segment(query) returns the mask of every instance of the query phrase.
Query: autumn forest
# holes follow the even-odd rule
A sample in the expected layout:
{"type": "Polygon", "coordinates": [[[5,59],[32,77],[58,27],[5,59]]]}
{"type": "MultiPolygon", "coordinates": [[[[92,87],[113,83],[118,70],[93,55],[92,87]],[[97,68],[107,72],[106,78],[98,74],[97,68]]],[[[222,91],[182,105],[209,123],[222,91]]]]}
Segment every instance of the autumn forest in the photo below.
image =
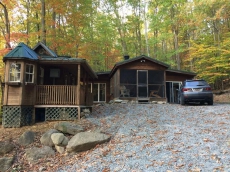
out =
{"type": "MultiPolygon", "coordinates": [[[[31,47],[35,46],[38,41],[42,41],[59,55],[67,55],[73,57],[87,59],[89,63],[95,71],[109,71],[117,61],[121,61],[124,55],[128,55],[132,58],[143,54],[169,64],[174,69],[197,72],[199,78],[204,78],[216,88],[221,87],[220,82],[230,77],[230,5],[229,0],[0,0],[0,56],[1,58],[9,51],[16,46],[19,42],[23,42],[31,47]]],[[[3,75],[3,63],[1,62],[1,75],[3,75]]]]}

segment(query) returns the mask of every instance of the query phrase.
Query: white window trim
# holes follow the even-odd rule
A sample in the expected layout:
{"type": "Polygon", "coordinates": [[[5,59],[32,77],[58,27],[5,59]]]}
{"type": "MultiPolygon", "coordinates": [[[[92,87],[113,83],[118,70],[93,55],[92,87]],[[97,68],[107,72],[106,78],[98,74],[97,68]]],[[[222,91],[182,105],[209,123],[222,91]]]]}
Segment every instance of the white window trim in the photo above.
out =
{"type": "Polygon", "coordinates": [[[97,87],[98,92],[97,95],[98,93],[98,98],[97,99],[99,100],[95,101],[92,101],[95,103],[106,102],[106,83],[94,83],[92,84],[91,82],[91,92],[93,89],[93,84],[97,84],[98,88],[97,87]],[[100,94],[99,90],[100,92],[99,85],[101,84],[105,84],[105,101],[99,101],[100,99],[100,94]]]}
{"type": "Polygon", "coordinates": [[[25,67],[25,82],[28,83],[34,83],[34,75],[35,71],[34,73],[35,69],[35,65],[31,64],[26,64],[25,67]],[[28,75],[32,75],[32,81],[30,82],[26,81],[26,77],[27,73],[28,75]],[[33,69],[32,73],[30,73],[26,71],[27,67],[28,66],[32,66],[33,68],[33,69]]]}
{"type": "MultiPolygon", "coordinates": [[[[22,63],[12,62],[9,64],[9,71],[8,82],[21,82],[21,77],[22,73],[21,69],[22,71],[22,63]],[[13,63],[17,65],[18,64],[20,64],[20,72],[18,72],[16,71],[17,76],[19,73],[20,75],[19,80],[15,80],[11,80],[11,73],[12,73],[14,72],[10,72],[11,68],[11,66],[13,63]]],[[[15,79],[15,77],[13,78],[15,79]]]]}

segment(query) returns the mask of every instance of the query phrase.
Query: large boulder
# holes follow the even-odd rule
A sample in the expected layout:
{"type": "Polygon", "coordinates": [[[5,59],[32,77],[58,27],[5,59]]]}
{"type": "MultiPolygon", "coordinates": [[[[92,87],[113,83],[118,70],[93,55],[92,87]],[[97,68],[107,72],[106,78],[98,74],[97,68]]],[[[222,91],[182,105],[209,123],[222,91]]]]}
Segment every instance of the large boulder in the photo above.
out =
{"type": "Polygon", "coordinates": [[[10,152],[14,149],[14,145],[8,141],[0,141],[0,155],[3,155],[10,152]]]}
{"type": "Polygon", "coordinates": [[[85,129],[81,126],[68,122],[60,122],[54,125],[54,127],[55,129],[61,131],[63,133],[74,135],[80,132],[83,132],[84,130],[85,129]]]}
{"type": "Polygon", "coordinates": [[[53,140],[54,145],[61,146],[66,146],[68,143],[69,139],[65,136],[64,135],[63,133],[53,133],[51,136],[52,142],[53,140]]]}
{"type": "Polygon", "coordinates": [[[3,157],[1,158],[0,159],[0,168],[1,166],[0,170],[1,172],[5,172],[8,171],[9,168],[13,165],[14,157],[3,157]]]}
{"type": "Polygon", "coordinates": [[[18,141],[19,144],[25,146],[26,146],[34,142],[35,137],[35,133],[32,131],[27,131],[23,133],[20,137],[18,141]]]}
{"type": "Polygon", "coordinates": [[[66,148],[67,152],[79,152],[88,150],[94,147],[98,144],[103,144],[101,143],[107,142],[109,141],[111,137],[108,135],[102,133],[96,132],[82,132],[75,135],[75,136],[70,139],[66,148]]]}
{"type": "Polygon", "coordinates": [[[55,155],[55,151],[50,147],[49,146],[45,146],[40,148],[36,147],[35,147],[28,149],[25,150],[26,154],[24,155],[26,155],[26,159],[31,163],[35,163],[40,159],[48,157],[53,156],[55,155]]]}
{"type": "Polygon", "coordinates": [[[59,131],[54,129],[51,129],[49,130],[45,133],[44,133],[40,139],[41,143],[46,146],[50,146],[50,147],[54,146],[54,144],[51,138],[51,135],[54,133],[59,133],[59,131]]]}

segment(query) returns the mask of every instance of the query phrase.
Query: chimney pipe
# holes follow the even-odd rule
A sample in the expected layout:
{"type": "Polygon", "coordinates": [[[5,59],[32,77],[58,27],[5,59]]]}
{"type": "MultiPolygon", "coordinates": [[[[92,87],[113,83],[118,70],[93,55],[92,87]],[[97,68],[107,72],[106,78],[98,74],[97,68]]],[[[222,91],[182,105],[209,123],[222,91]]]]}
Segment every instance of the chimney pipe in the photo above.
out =
{"type": "Polygon", "coordinates": [[[124,55],[124,60],[128,60],[129,59],[129,55],[124,55]]]}

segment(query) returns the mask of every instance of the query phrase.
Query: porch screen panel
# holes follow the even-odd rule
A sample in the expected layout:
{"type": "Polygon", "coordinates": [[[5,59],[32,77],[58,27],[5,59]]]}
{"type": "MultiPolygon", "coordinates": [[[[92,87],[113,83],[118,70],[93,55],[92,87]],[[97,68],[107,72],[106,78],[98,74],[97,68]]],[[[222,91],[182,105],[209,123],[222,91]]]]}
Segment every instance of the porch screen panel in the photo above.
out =
{"type": "Polygon", "coordinates": [[[154,70],[149,70],[148,73],[148,83],[149,97],[155,97],[159,98],[161,97],[165,97],[164,80],[164,71],[154,70]]]}
{"type": "Polygon", "coordinates": [[[148,83],[151,84],[163,84],[164,82],[164,71],[153,70],[149,70],[148,73],[148,83]]]}
{"type": "Polygon", "coordinates": [[[121,69],[120,72],[120,83],[123,84],[136,84],[137,80],[136,82],[137,78],[136,80],[137,73],[136,75],[136,70],[121,69]]]}
{"type": "Polygon", "coordinates": [[[127,69],[120,69],[120,86],[125,86],[130,92],[129,96],[132,97],[136,97],[137,95],[137,71],[135,70],[129,69],[131,70],[127,69]]]}

